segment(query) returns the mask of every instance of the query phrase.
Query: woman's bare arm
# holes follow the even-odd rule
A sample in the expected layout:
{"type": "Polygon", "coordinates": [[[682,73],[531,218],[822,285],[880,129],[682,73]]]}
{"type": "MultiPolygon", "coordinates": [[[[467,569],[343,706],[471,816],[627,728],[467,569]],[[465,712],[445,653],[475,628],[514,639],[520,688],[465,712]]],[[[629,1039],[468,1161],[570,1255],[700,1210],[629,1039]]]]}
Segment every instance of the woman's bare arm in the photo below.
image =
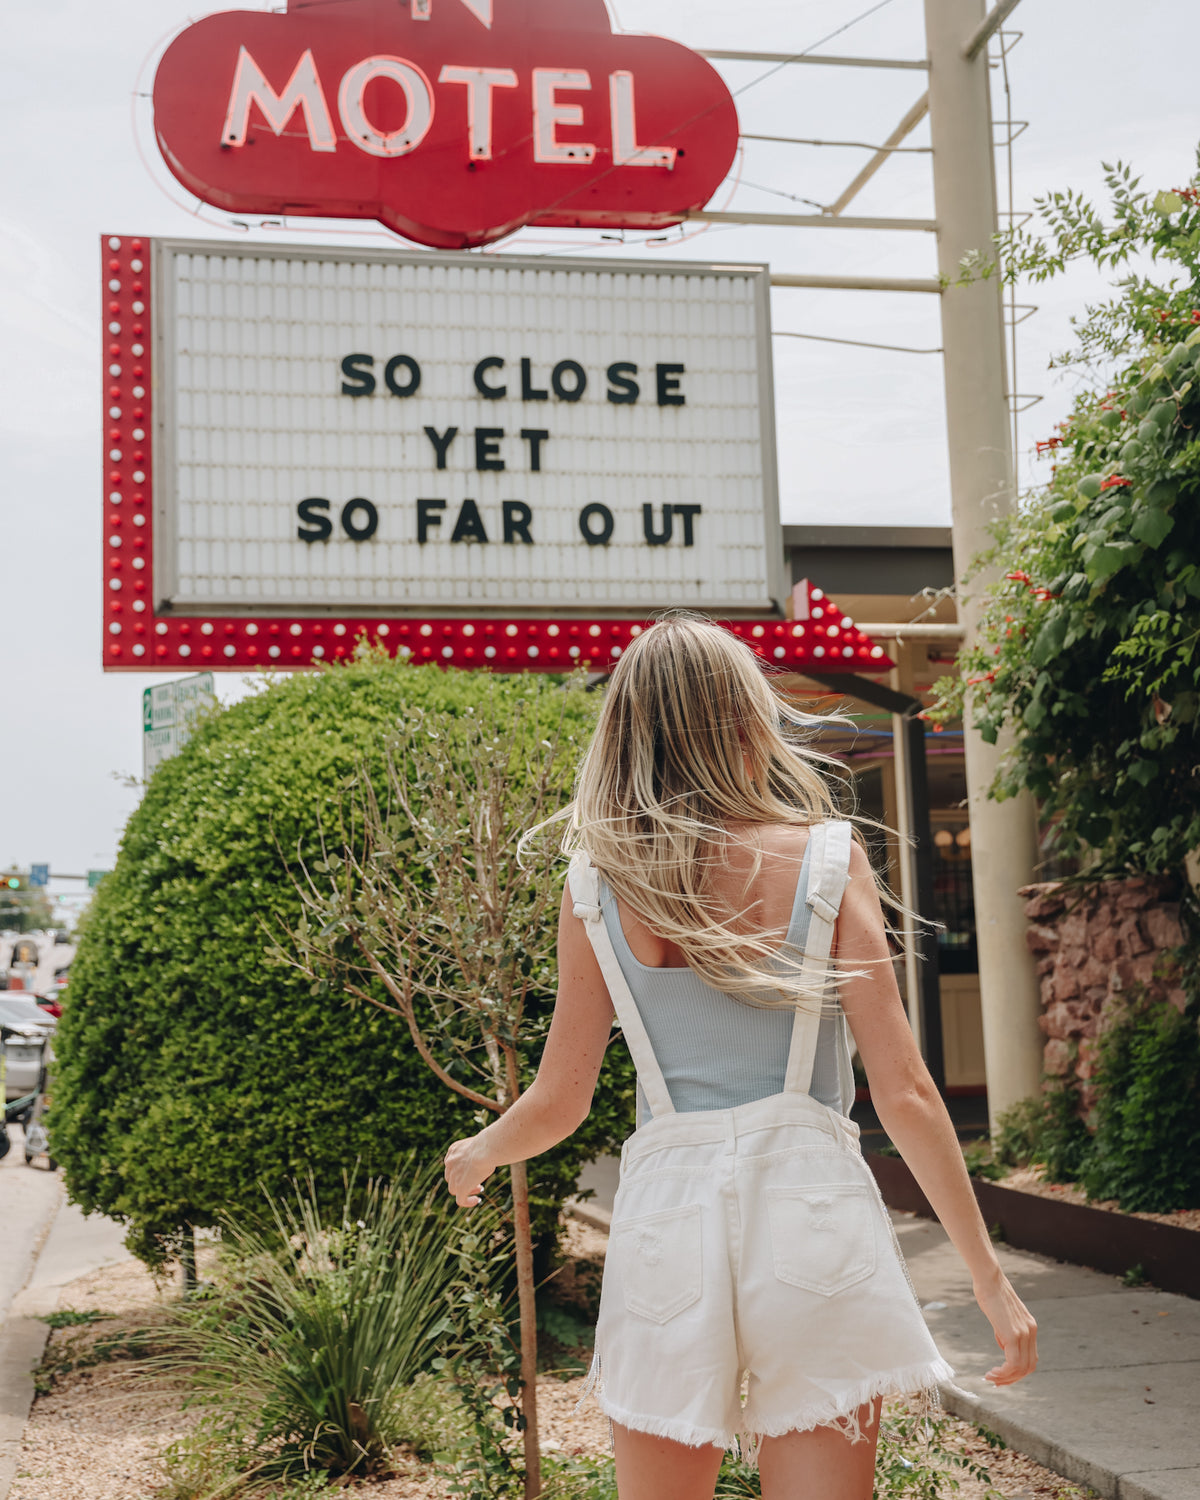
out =
{"type": "Polygon", "coordinates": [[[838,963],[865,971],[867,978],[841,980],[838,991],[869,1080],[872,1104],[888,1136],[898,1148],[972,1276],[976,1299],[992,1325],[1005,1359],[985,1377],[997,1385],[1014,1383],[1037,1365],[1036,1324],[1001,1269],[974,1195],[952,1122],[917,1048],[897,987],[886,940],[884,921],[866,853],[854,844],[851,859],[851,878],[842,903],[836,938],[838,963]]]}
{"type": "Polygon", "coordinates": [[[538,1156],[574,1132],[586,1119],[609,1038],[614,1014],[609,994],[582,921],[575,918],[568,885],[560,911],[558,941],[559,980],[554,1014],[535,1081],[505,1114],[474,1136],[455,1143],[446,1156],[446,1182],[461,1207],[479,1203],[484,1182],[496,1167],[538,1156]]]}

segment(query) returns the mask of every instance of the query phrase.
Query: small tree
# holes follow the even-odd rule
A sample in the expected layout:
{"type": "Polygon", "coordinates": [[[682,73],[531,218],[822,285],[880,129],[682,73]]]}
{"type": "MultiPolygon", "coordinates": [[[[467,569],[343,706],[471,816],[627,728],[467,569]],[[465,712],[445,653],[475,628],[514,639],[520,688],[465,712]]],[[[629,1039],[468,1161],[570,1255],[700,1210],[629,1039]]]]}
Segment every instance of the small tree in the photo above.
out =
{"type": "MultiPolygon", "coordinates": [[[[566,804],[580,747],[565,722],[548,738],[529,704],[501,702],[494,695],[461,714],[416,710],[388,743],[381,777],[364,767],[346,787],[338,829],[326,831],[321,859],[301,866],[297,882],[305,913],[275,953],[276,960],[295,965],[326,993],[344,993],[402,1021],[418,1054],[446,1088],[477,1106],[479,1123],[510,1108],[529,1080],[546,1033],[556,982],[556,924],[564,877],[550,841],[542,840],[522,866],[516,856],[522,835],[566,804]]],[[[526,1495],[541,1491],[536,1408],[537,1335],[529,1190],[526,1164],[510,1166],[520,1328],[522,1404],[526,1495]]]]}

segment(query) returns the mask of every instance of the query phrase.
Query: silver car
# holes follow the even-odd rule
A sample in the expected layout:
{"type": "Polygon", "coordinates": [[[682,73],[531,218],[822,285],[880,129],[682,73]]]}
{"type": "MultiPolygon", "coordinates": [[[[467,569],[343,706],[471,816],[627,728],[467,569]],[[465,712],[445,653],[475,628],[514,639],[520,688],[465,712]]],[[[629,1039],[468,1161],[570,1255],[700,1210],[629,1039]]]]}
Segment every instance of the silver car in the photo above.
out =
{"type": "Polygon", "coordinates": [[[2,1038],[5,1058],[5,1104],[36,1092],[39,1086],[43,1065],[51,1059],[50,1042],[57,1024],[56,1019],[29,997],[11,992],[0,993],[0,1034],[2,1038]]]}

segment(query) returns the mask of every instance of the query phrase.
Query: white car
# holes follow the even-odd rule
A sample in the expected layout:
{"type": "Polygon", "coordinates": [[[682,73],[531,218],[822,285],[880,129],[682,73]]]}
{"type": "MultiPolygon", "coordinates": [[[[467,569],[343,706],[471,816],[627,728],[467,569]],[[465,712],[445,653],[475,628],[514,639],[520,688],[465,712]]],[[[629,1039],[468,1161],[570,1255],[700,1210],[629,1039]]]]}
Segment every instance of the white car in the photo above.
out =
{"type": "Polygon", "coordinates": [[[37,1092],[45,1062],[51,1058],[50,1042],[57,1024],[56,1019],[36,1003],[32,997],[6,991],[0,994],[0,1030],[5,1058],[5,1104],[37,1092]]]}

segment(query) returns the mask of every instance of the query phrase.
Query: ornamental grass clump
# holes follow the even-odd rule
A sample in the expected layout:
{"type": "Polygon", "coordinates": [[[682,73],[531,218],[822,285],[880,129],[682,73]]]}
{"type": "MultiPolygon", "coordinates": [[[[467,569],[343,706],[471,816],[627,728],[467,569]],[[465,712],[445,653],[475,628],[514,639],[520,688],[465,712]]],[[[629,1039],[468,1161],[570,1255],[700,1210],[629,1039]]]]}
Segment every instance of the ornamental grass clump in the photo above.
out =
{"type": "MultiPolygon", "coordinates": [[[[388,1184],[348,1181],[340,1215],[324,1212],[310,1182],[270,1205],[270,1231],[231,1222],[224,1229],[218,1281],[182,1308],[171,1353],[153,1361],[161,1368],[185,1369],[200,1403],[209,1409],[200,1440],[207,1471],[227,1474],[243,1489],[319,1474],[358,1477],[391,1473],[393,1445],[405,1434],[404,1397],[414,1381],[458,1347],[454,1318],[461,1299],[463,1255],[482,1265],[489,1259],[484,1219],[466,1226],[445,1193],[437,1166],[416,1170],[410,1158],[388,1184]]],[[[194,1445],[175,1464],[196,1458],[194,1445]]]]}

